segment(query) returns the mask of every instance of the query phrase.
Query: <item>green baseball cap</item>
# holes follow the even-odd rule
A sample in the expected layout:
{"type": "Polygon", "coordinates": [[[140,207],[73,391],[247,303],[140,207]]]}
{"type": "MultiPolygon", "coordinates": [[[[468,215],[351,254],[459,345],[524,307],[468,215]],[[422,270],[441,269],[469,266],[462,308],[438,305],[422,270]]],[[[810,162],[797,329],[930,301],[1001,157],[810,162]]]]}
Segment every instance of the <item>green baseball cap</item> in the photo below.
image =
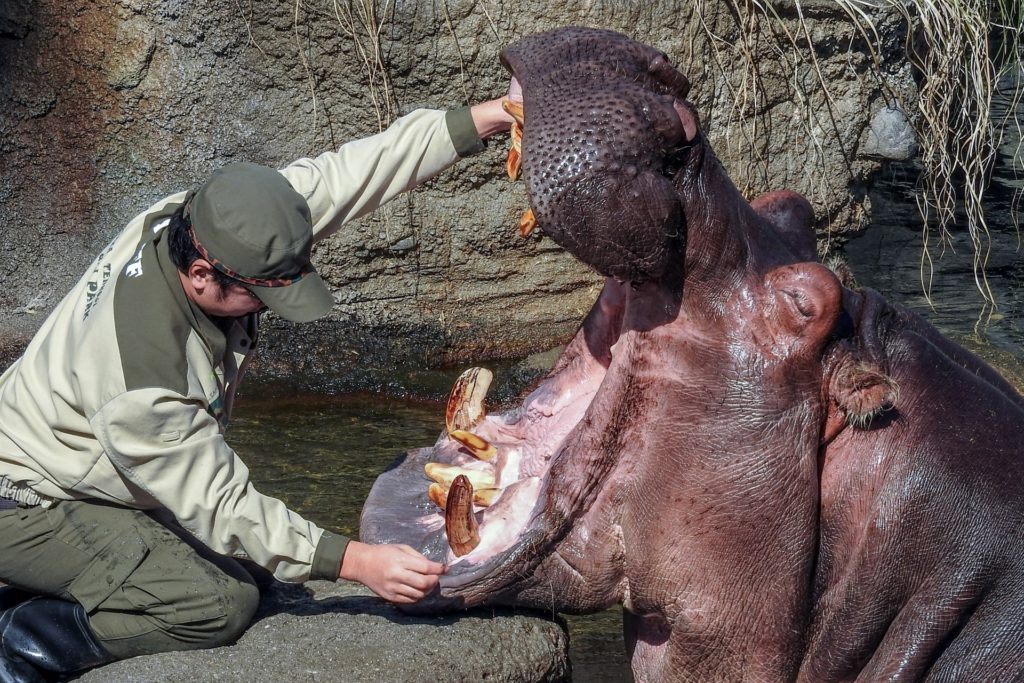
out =
{"type": "Polygon", "coordinates": [[[189,201],[186,208],[186,216],[190,219],[193,241],[200,254],[218,270],[242,282],[269,308],[284,319],[295,322],[308,322],[326,315],[335,303],[331,292],[311,264],[312,226],[308,203],[276,169],[250,163],[231,163],[217,170],[189,201]]]}

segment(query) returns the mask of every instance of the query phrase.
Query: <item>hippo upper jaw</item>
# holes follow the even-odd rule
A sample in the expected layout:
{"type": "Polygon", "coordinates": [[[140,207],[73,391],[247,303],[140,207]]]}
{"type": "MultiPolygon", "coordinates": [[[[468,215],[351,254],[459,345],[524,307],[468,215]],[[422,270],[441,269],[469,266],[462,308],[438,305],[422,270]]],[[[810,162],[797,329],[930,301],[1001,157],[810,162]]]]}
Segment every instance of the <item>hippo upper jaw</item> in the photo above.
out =
{"type": "Polygon", "coordinates": [[[663,53],[610,32],[587,29],[570,29],[522,40],[502,52],[502,60],[523,91],[522,163],[532,212],[547,235],[603,275],[634,283],[661,279],[680,266],[686,247],[686,218],[679,198],[677,174],[689,165],[698,136],[697,118],[684,100],[689,89],[688,79],[672,67],[663,53]],[[588,93],[580,99],[565,95],[577,91],[588,93]]]}

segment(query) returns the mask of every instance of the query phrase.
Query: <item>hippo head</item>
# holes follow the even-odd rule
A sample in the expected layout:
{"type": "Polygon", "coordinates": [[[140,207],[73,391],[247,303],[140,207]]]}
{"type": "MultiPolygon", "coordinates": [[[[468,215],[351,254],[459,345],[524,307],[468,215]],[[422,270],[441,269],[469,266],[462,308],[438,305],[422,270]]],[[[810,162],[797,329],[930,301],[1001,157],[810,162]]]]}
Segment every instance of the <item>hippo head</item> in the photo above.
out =
{"type": "Polygon", "coordinates": [[[752,206],[738,193],[709,148],[686,96],[690,85],[661,52],[609,31],[569,28],[527,38],[507,48],[501,58],[522,90],[522,162],[531,209],[544,232],[607,278],[603,292],[547,378],[510,412],[487,415],[482,404],[486,373],[472,370],[459,382],[448,405],[448,429],[432,447],[410,451],[378,479],[364,507],[360,534],[369,542],[406,543],[449,566],[438,591],[413,608],[424,612],[482,604],[513,604],[582,613],[623,603],[635,668],[656,677],[703,627],[696,625],[711,606],[733,594],[729,609],[746,610],[744,639],[794,645],[799,628],[757,632],[758,615],[802,624],[800,599],[809,589],[816,524],[816,458],[826,416],[822,365],[842,322],[843,290],[832,273],[814,261],[813,211],[802,197],[785,191],[765,196],[752,206]],[[768,598],[756,601],[744,591],[774,572],[768,598]],[[724,577],[705,592],[704,583],[714,575],[724,577]],[[736,552],[759,562],[735,561],[736,552]]]}
{"type": "Polygon", "coordinates": [[[679,260],[686,243],[686,221],[675,181],[698,132],[696,117],[685,101],[689,88],[688,80],[673,67],[664,53],[609,31],[572,28],[525,38],[502,52],[502,61],[522,88],[525,125],[529,132],[523,138],[523,166],[531,207],[539,224],[552,239],[603,275],[633,282],[663,277],[679,260]]]}
{"type": "Polygon", "coordinates": [[[608,31],[572,28],[531,37],[509,47],[502,56],[522,94],[521,160],[534,219],[555,241],[607,277],[602,293],[549,375],[513,410],[487,416],[483,401],[490,374],[475,368],[460,377],[447,407],[447,429],[432,447],[410,451],[378,479],[364,507],[361,532],[368,541],[406,543],[449,565],[437,591],[413,608],[424,612],[484,604],[520,605],[567,612],[597,611],[620,602],[635,680],[1002,680],[1024,678],[1024,631],[1018,627],[1024,603],[1024,456],[1024,398],[993,370],[919,319],[868,290],[848,291],[816,260],[812,208],[800,195],[779,190],[745,202],[715,158],[686,99],[687,82],[660,52],[608,31]]]}

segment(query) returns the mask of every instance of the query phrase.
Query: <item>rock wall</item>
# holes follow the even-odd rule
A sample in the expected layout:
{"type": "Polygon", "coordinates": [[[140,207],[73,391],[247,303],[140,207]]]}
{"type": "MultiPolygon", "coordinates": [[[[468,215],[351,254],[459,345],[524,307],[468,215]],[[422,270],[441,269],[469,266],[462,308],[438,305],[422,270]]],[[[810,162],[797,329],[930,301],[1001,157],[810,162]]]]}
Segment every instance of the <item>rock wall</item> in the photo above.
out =
{"type": "MultiPolygon", "coordinates": [[[[823,251],[841,231],[860,225],[866,215],[865,188],[878,165],[879,135],[893,136],[891,112],[881,116],[886,127],[869,136],[871,116],[913,99],[913,85],[903,52],[906,30],[897,14],[878,10],[870,15],[882,38],[878,41],[831,2],[736,3],[724,0],[575,0],[553,3],[542,0],[238,0],[8,0],[0,5],[0,359],[6,365],[93,257],[129,218],[165,194],[198,185],[215,167],[240,159],[277,166],[379,130],[397,115],[420,106],[453,107],[499,95],[508,85],[497,59],[501,47],[521,36],[562,25],[580,24],[614,29],[664,49],[693,82],[692,97],[716,151],[746,195],[787,187],[803,191],[817,207],[823,251]]],[[[497,138],[488,150],[320,245],[315,260],[336,291],[337,305],[329,319],[305,327],[267,320],[260,368],[266,375],[304,373],[303,377],[353,377],[363,368],[403,361],[432,364],[519,355],[558,344],[570,335],[596,295],[599,280],[540,234],[520,240],[514,228],[526,204],[522,183],[511,183],[502,174],[506,140],[497,138]]]]}

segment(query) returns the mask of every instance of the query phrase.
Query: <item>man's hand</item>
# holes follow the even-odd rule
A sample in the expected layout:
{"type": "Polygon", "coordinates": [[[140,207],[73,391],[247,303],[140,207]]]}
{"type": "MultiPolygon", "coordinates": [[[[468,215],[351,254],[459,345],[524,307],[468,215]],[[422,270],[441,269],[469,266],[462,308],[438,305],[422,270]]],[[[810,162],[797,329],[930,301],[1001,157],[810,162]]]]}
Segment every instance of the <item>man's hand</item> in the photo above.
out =
{"type": "Polygon", "coordinates": [[[396,603],[412,603],[421,599],[435,588],[441,575],[447,570],[444,565],[430,560],[407,545],[372,545],[352,540],[348,543],[339,571],[339,578],[356,581],[366,586],[383,599],[396,603]]]}
{"type": "Polygon", "coordinates": [[[470,110],[473,121],[479,135],[482,139],[499,132],[508,131],[515,119],[502,108],[502,101],[506,98],[497,98],[473,105],[470,110]]]}

